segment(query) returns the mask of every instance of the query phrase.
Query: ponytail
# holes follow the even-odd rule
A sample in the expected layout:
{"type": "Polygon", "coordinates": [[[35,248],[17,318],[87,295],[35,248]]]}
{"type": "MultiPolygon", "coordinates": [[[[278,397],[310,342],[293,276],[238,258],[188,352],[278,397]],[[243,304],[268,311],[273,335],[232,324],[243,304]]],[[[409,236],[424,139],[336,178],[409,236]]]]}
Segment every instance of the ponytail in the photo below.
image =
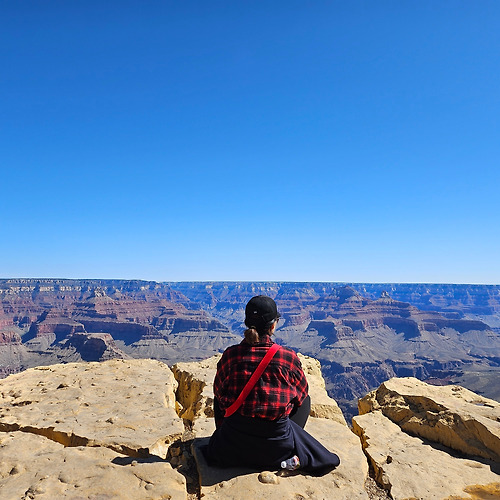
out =
{"type": "Polygon", "coordinates": [[[260,342],[265,335],[272,335],[270,331],[272,326],[276,320],[272,320],[272,321],[268,323],[265,327],[257,329],[258,328],[254,326],[250,326],[245,330],[244,335],[245,340],[249,345],[254,345],[260,342]]]}
{"type": "Polygon", "coordinates": [[[257,330],[254,326],[252,326],[247,329],[244,331],[245,340],[248,344],[253,345],[257,344],[259,342],[260,338],[259,334],[257,330]]]}

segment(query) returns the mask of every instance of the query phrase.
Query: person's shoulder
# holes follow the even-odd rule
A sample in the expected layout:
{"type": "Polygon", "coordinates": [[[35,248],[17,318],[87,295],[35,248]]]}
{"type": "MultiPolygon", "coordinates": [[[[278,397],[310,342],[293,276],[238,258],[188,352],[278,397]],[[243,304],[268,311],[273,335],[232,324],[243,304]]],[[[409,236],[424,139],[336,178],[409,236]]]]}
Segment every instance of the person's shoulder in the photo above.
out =
{"type": "Polygon", "coordinates": [[[289,347],[282,345],[280,345],[280,349],[283,353],[287,353],[291,355],[292,356],[297,356],[297,354],[295,350],[289,347]]]}
{"type": "Polygon", "coordinates": [[[243,343],[238,343],[240,344],[235,344],[226,348],[223,353],[223,357],[231,356],[232,355],[238,353],[247,348],[247,346],[243,343]]]}
{"type": "Polygon", "coordinates": [[[230,346],[225,349],[217,363],[217,369],[218,373],[226,370],[233,365],[235,360],[239,359],[241,356],[241,344],[237,344],[230,346]]]}
{"type": "Polygon", "coordinates": [[[281,356],[285,358],[289,359],[295,363],[298,363],[300,367],[300,361],[295,350],[285,346],[280,346],[280,348],[281,356]]]}

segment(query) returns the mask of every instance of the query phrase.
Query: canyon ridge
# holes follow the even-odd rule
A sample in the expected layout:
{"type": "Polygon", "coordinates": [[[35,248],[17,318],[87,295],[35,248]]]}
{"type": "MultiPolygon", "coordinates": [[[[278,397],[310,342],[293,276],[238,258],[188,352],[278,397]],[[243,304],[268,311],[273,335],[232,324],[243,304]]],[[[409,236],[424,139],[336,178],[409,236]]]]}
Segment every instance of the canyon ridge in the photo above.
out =
{"type": "Polygon", "coordinates": [[[328,394],[337,400],[347,418],[357,413],[356,400],[392,377],[413,377],[437,385],[458,384],[492,399],[500,400],[500,285],[398,284],[249,282],[176,282],[162,283],[134,280],[2,279],[0,285],[0,376],[4,377],[37,366],[83,361],[100,361],[113,359],[150,358],[170,364],[204,359],[222,351],[226,347],[242,340],[244,304],[254,295],[265,294],[275,299],[282,316],[276,335],[276,341],[320,360],[328,394]]]}

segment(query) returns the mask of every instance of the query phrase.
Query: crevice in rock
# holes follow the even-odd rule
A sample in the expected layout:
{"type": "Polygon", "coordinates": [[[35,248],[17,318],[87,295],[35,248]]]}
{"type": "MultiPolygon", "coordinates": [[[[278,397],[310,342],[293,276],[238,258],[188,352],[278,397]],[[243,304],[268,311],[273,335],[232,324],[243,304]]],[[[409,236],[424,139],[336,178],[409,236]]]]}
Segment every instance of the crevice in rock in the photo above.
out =
{"type": "Polygon", "coordinates": [[[199,500],[201,496],[200,484],[197,466],[191,451],[191,446],[195,438],[192,428],[192,422],[185,418],[183,421],[185,427],[185,431],[180,439],[172,443],[169,449],[166,460],[170,463],[173,469],[184,476],[186,482],[187,500],[199,500]]]}
{"type": "Polygon", "coordinates": [[[391,490],[392,486],[390,482],[382,469],[376,467],[375,463],[368,454],[363,446],[363,451],[367,459],[369,470],[367,481],[365,483],[365,488],[368,494],[371,489],[372,493],[377,492],[378,496],[370,497],[376,499],[383,498],[392,499],[391,490]]]}
{"type": "Polygon", "coordinates": [[[389,480],[385,475],[383,469],[379,468],[376,463],[367,451],[369,445],[362,429],[353,421],[352,432],[358,436],[364,454],[368,462],[369,478],[366,479],[371,481],[367,484],[365,481],[365,488],[368,494],[370,489],[374,491],[373,485],[378,492],[382,495],[384,491],[386,496],[373,496],[374,499],[383,498],[392,499],[391,492],[391,488],[392,486],[389,480]],[[366,486],[371,485],[371,488],[366,486]]]}
{"type": "Polygon", "coordinates": [[[103,443],[98,443],[85,437],[76,435],[72,433],[70,434],[54,430],[54,427],[40,428],[29,426],[21,426],[18,424],[12,424],[0,423],[0,432],[24,432],[42,436],[50,440],[58,443],[66,447],[80,447],[78,446],[108,448],[120,454],[137,458],[144,458],[150,456],[148,449],[143,448],[136,450],[123,445],[114,446],[103,443]]]}
{"type": "Polygon", "coordinates": [[[364,485],[365,490],[370,500],[392,500],[392,498],[388,492],[384,489],[379,486],[372,476],[372,472],[370,469],[370,474],[367,478],[364,485]]]}

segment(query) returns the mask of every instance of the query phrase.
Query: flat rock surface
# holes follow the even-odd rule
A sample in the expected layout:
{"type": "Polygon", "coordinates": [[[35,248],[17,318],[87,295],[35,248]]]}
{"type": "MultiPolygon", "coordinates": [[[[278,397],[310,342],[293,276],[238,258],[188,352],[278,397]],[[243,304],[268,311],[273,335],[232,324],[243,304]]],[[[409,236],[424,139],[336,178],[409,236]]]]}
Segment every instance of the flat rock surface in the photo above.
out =
{"type": "Polygon", "coordinates": [[[175,409],[175,391],[177,384],[169,367],[157,360],[113,360],[100,363],[74,363],[33,368],[0,380],[0,431],[18,430],[40,434],[68,446],[103,446],[124,454],[134,456],[145,456],[152,454],[165,458],[170,443],[180,438],[184,430],[183,422],[177,415],[175,409]]]}
{"type": "Polygon", "coordinates": [[[381,410],[383,414],[407,432],[441,444],[471,456],[478,456],[500,462],[500,403],[483,397],[459,386],[433,386],[412,377],[405,378],[393,378],[381,384],[379,388],[366,396],[359,401],[360,415],[375,410],[381,410]]]}
{"type": "Polygon", "coordinates": [[[374,468],[376,482],[390,492],[393,500],[406,499],[445,500],[470,499],[487,499],[500,498],[500,476],[492,471],[500,466],[491,462],[457,458],[447,453],[444,447],[433,446],[419,438],[408,435],[397,425],[387,418],[378,410],[364,415],[353,417],[354,431],[360,436],[366,453],[374,468]]]}
{"type": "Polygon", "coordinates": [[[246,468],[217,468],[208,466],[201,451],[202,447],[208,443],[208,438],[196,439],[192,445],[200,476],[201,492],[204,500],[256,498],[274,500],[296,500],[309,499],[313,500],[360,499],[369,499],[364,487],[368,472],[368,466],[358,438],[343,424],[328,419],[310,418],[305,429],[330,450],[338,454],[341,459],[341,464],[337,469],[321,477],[314,477],[299,472],[275,471],[267,471],[261,472],[246,468]]]}
{"type": "Polygon", "coordinates": [[[210,437],[216,429],[215,422],[214,418],[197,418],[193,423],[192,430],[194,434],[197,438],[204,437],[210,437]]]}
{"type": "Polygon", "coordinates": [[[124,457],[107,448],[67,447],[41,436],[20,432],[0,433],[0,497],[7,500],[22,499],[52,500],[57,499],[130,500],[158,500],[162,499],[185,500],[187,496],[184,477],[172,469],[170,464],[157,457],[147,459],[124,457]]]}

